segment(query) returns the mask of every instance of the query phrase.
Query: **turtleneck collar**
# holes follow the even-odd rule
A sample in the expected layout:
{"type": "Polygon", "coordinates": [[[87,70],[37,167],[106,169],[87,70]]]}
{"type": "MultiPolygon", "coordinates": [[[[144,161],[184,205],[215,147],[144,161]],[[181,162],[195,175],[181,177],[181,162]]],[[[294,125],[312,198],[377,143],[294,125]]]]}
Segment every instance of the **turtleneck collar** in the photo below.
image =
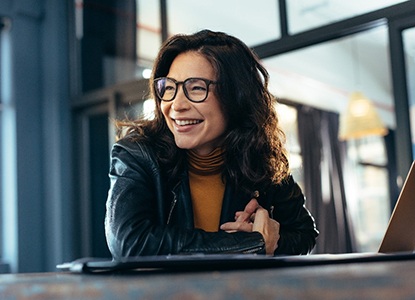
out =
{"type": "Polygon", "coordinates": [[[195,152],[191,150],[188,151],[189,171],[193,173],[201,175],[205,175],[216,174],[221,172],[224,161],[223,149],[217,148],[207,155],[200,155],[195,152]]]}

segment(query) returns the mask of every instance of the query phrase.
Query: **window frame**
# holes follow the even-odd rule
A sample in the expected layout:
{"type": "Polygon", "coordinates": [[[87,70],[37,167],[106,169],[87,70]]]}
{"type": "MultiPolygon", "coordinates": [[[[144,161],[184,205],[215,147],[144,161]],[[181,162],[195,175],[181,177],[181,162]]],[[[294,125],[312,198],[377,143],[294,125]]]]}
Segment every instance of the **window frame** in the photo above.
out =
{"type": "Polygon", "coordinates": [[[10,61],[9,37],[9,33],[11,25],[10,19],[2,16],[0,16],[0,274],[2,268],[9,267],[2,262],[5,252],[4,246],[5,234],[4,228],[7,228],[4,213],[5,215],[4,202],[4,191],[3,186],[5,186],[3,180],[5,155],[3,146],[5,145],[3,133],[5,123],[4,115],[9,95],[5,95],[8,91],[10,83],[6,78],[10,78],[10,72],[9,65],[4,62],[10,61]]]}

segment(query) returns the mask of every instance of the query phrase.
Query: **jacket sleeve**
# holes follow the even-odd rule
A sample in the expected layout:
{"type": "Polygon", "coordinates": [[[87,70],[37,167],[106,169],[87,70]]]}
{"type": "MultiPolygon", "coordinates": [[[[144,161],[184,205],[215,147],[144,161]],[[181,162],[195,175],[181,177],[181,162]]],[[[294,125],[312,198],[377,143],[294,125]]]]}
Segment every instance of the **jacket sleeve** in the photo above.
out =
{"type": "Polygon", "coordinates": [[[273,196],[275,202],[275,206],[273,209],[273,216],[280,224],[280,237],[277,248],[274,254],[283,255],[292,255],[307,254],[314,248],[318,234],[314,220],[310,213],[305,206],[305,198],[298,184],[293,179],[291,175],[277,190],[277,191],[273,196]]]}
{"type": "Polygon", "coordinates": [[[111,183],[106,205],[105,230],[108,247],[115,259],[129,256],[198,253],[264,253],[264,241],[262,235],[256,232],[252,233],[240,232],[231,234],[222,231],[214,233],[196,229],[188,229],[175,225],[166,225],[166,220],[162,185],[160,173],[156,163],[149,152],[144,150],[138,144],[132,145],[118,143],[114,145],[111,153],[110,170],[109,174],[111,183]]]}

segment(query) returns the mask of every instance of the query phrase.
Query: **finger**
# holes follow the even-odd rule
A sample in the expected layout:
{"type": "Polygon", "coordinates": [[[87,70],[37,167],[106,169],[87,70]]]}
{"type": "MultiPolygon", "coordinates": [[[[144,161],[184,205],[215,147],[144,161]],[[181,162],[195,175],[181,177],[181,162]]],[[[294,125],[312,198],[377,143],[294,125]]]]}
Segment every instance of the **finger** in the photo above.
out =
{"type": "Polygon", "coordinates": [[[260,206],[258,202],[255,198],[254,198],[249,201],[249,202],[245,207],[244,212],[249,213],[247,214],[251,214],[255,212],[260,206]]]}
{"type": "Polygon", "coordinates": [[[240,222],[246,222],[250,220],[250,217],[251,215],[245,212],[241,212],[237,214],[235,214],[235,221],[240,222]]]}
{"type": "Polygon", "coordinates": [[[237,211],[235,214],[235,220],[236,220],[241,216],[245,214],[245,212],[241,211],[237,211]]]}
{"type": "Polygon", "coordinates": [[[255,218],[253,224],[253,231],[257,231],[265,235],[267,234],[267,229],[269,218],[268,214],[266,210],[262,208],[261,208],[256,211],[255,218]]]}
{"type": "Polygon", "coordinates": [[[235,214],[236,218],[237,217],[245,212],[241,211],[237,211],[235,214]]]}
{"type": "Polygon", "coordinates": [[[220,229],[228,232],[242,231],[247,232],[252,232],[253,223],[241,222],[228,222],[223,224],[220,227],[220,229]]]}
{"type": "Polygon", "coordinates": [[[259,207],[255,213],[251,217],[253,222],[258,224],[263,224],[267,222],[269,218],[269,215],[267,210],[261,207],[259,207]]]}
{"type": "Polygon", "coordinates": [[[246,222],[250,220],[251,216],[260,206],[256,199],[254,198],[250,200],[250,201],[245,207],[243,212],[238,211],[235,215],[236,216],[235,220],[237,221],[246,222]]]}

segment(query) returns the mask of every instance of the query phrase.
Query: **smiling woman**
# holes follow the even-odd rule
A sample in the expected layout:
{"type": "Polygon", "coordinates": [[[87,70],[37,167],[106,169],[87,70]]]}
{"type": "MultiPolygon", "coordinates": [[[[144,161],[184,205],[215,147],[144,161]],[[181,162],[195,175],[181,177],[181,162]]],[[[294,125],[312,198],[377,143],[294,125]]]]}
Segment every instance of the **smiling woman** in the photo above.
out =
{"type": "Polygon", "coordinates": [[[216,74],[208,60],[202,55],[194,51],[179,54],[174,60],[171,66],[168,74],[169,78],[176,78],[184,81],[182,92],[175,88],[170,101],[167,101],[162,98],[161,109],[167,124],[175,139],[176,145],[182,149],[191,149],[201,155],[207,155],[210,153],[222,143],[226,127],[226,119],[219,101],[214,92],[209,93],[209,84],[215,80],[203,79],[198,79],[199,85],[194,84],[195,80],[188,76],[196,76],[199,78],[208,78],[215,79],[216,74]]]}
{"type": "Polygon", "coordinates": [[[223,33],[204,30],[191,35],[175,35],[162,46],[155,62],[150,82],[151,92],[156,104],[154,118],[118,122],[121,132],[125,133],[112,148],[110,173],[111,183],[107,202],[106,235],[109,248],[114,258],[119,259],[127,256],[196,253],[260,253],[272,255],[277,254],[307,254],[314,246],[317,233],[313,219],[304,205],[305,200],[301,190],[290,174],[286,152],[283,145],[284,135],[280,128],[274,109],[274,99],[268,90],[268,73],[248,47],[238,39],[223,33]]]}

